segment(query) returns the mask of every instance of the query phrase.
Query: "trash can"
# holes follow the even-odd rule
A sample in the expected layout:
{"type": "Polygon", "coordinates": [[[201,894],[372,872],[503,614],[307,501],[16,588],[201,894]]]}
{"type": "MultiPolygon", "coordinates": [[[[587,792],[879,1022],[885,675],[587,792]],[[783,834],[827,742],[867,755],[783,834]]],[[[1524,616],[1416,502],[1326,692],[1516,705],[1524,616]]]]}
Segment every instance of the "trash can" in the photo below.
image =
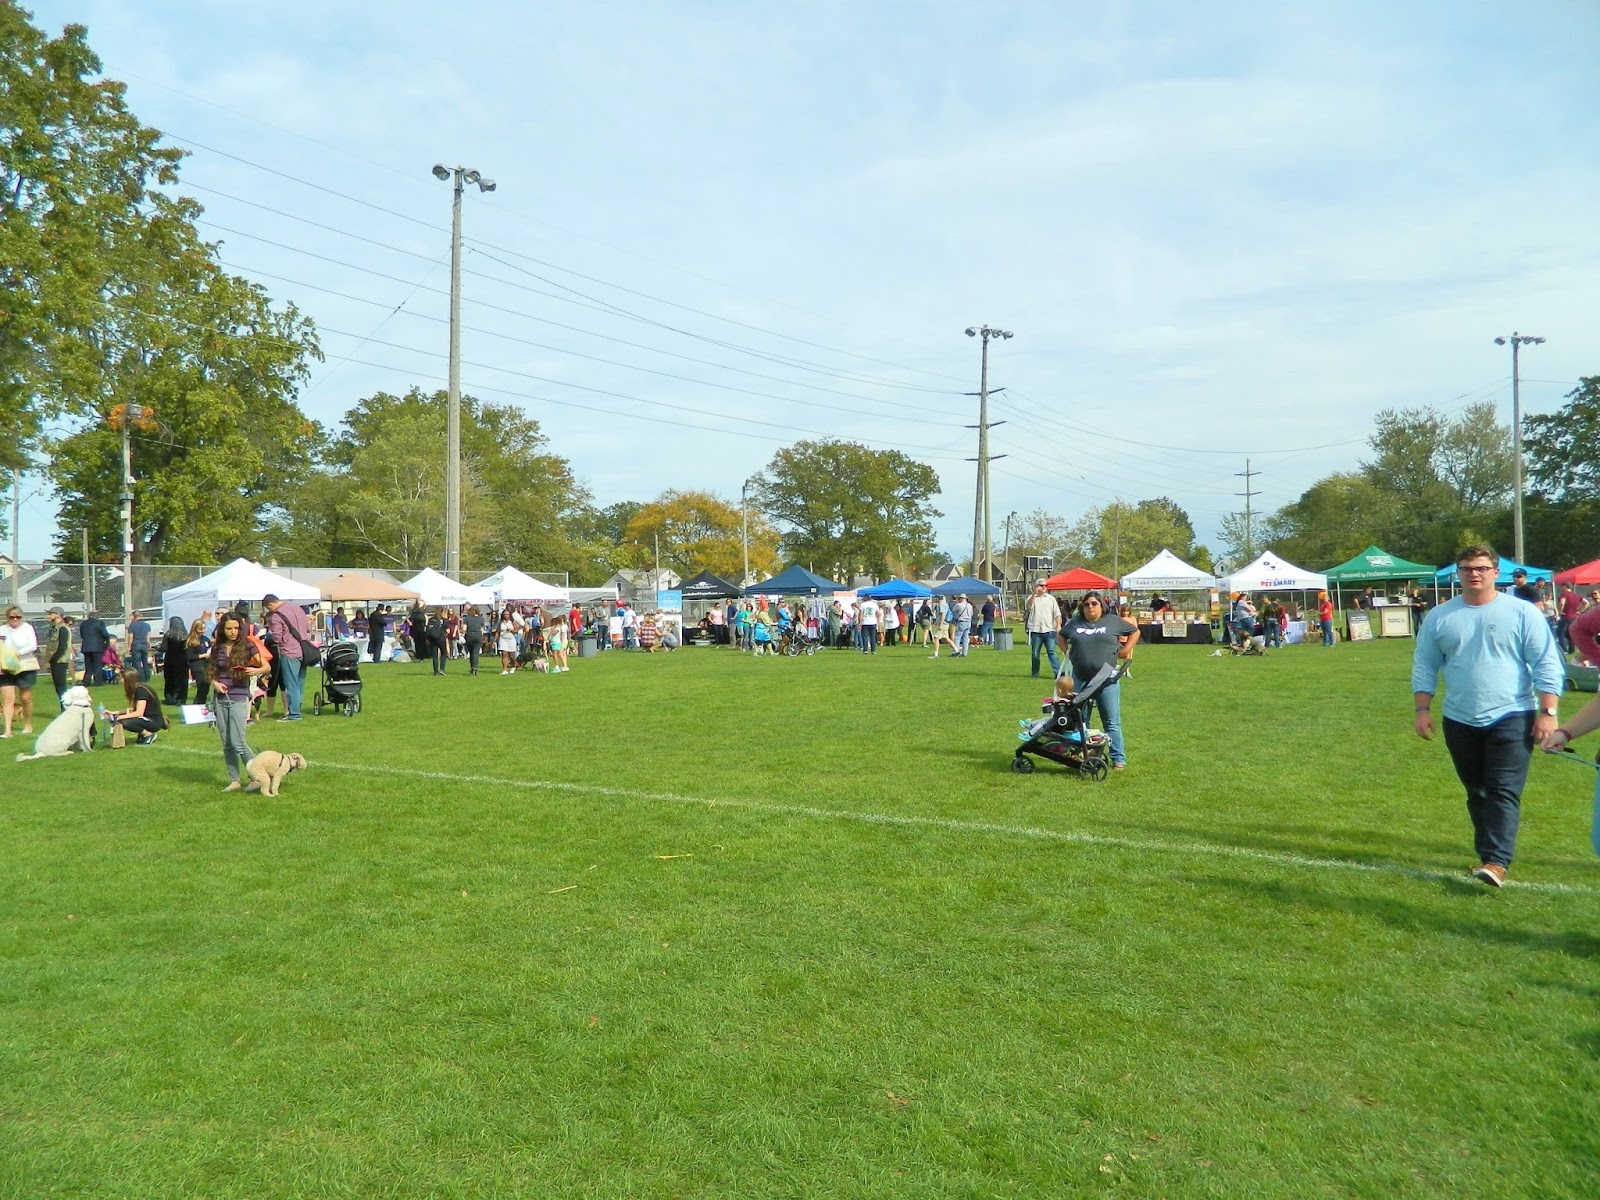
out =
{"type": "Polygon", "coordinates": [[[1009,627],[1003,627],[993,630],[994,649],[998,651],[1010,651],[1013,647],[1013,630],[1009,627]]]}
{"type": "Polygon", "coordinates": [[[599,653],[598,641],[594,634],[581,634],[578,640],[579,658],[590,658],[597,657],[599,653]]]}

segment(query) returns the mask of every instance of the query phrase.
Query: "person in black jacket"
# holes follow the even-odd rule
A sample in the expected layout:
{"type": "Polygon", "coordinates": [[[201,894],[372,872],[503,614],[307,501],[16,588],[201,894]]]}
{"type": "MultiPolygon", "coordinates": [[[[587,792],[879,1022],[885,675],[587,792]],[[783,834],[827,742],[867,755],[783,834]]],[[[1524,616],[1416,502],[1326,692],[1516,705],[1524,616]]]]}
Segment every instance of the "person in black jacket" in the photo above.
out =
{"type": "Polygon", "coordinates": [[[382,609],[375,604],[369,608],[367,619],[369,658],[375,663],[381,661],[385,636],[386,618],[382,609]]]}
{"type": "Polygon", "coordinates": [[[170,619],[162,641],[163,704],[181,707],[187,703],[189,672],[186,642],[188,631],[182,618],[175,616],[170,619]]]}
{"type": "Polygon", "coordinates": [[[417,661],[431,661],[431,652],[429,646],[429,637],[426,625],[428,616],[419,601],[408,613],[409,632],[412,643],[412,656],[417,661]]]}
{"type": "Polygon", "coordinates": [[[469,660],[469,675],[478,675],[478,665],[483,643],[484,619],[475,605],[468,605],[465,610],[464,622],[466,647],[469,660]]]}
{"type": "Polygon", "coordinates": [[[102,681],[102,658],[111,638],[110,630],[95,610],[90,610],[88,614],[79,624],[79,643],[84,655],[84,672],[83,687],[92,688],[102,681]]]}
{"type": "MultiPolygon", "coordinates": [[[[428,620],[423,635],[427,644],[427,652],[432,663],[434,676],[444,675],[447,658],[447,626],[441,610],[436,610],[428,620]]],[[[424,648],[419,644],[419,655],[424,648]]]]}
{"type": "Polygon", "coordinates": [[[70,627],[60,607],[50,609],[47,615],[50,625],[48,639],[39,649],[51,676],[52,682],[62,712],[67,711],[63,697],[70,684],[72,657],[70,627]]]}

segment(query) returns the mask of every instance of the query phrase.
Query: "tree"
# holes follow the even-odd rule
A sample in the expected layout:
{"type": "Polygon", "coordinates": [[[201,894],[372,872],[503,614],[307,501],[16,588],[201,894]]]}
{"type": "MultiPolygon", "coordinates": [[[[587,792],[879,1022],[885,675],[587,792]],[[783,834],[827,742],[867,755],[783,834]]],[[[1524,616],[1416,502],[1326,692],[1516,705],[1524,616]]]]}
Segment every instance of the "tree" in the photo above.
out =
{"type": "Polygon", "coordinates": [[[1021,559],[1025,556],[1054,556],[1063,563],[1067,561],[1080,562],[1088,557],[1088,551],[1081,541],[1076,524],[1069,519],[1052,514],[1039,507],[1013,521],[1010,540],[1010,551],[1014,575],[1020,568],[1021,559]]]}
{"type": "MultiPolygon", "coordinates": [[[[319,468],[283,499],[282,511],[274,515],[271,547],[282,554],[295,547],[313,561],[345,566],[381,561],[408,572],[442,562],[445,534],[446,431],[449,395],[412,388],[403,397],[381,392],[361,400],[345,414],[340,432],[325,444],[319,468]]],[[[587,543],[594,521],[586,491],[576,482],[565,459],[550,453],[538,423],[511,406],[487,404],[465,395],[461,400],[462,492],[462,562],[465,569],[490,569],[510,560],[530,570],[585,572],[591,564],[587,543]]]]}
{"type": "Polygon", "coordinates": [[[883,575],[911,573],[934,556],[932,520],[942,515],[929,504],[940,488],[933,469],[897,451],[876,451],[855,442],[806,440],[778,452],[752,483],[758,507],[781,528],[784,552],[792,558],[841,577],[859,573],[883,575]]]}
{"type": "Polygon", "coordinates": [[[159,132],[141,125],[126,108],[122,84],[94,78],[102,69],[82,25],[69,25],[53,40],[32,25],[15,0],[0,0],[0,151],[0,296],[0,455],[14,460],[27,451],[44,418],[99,400],[98,354],[85,335],[106,327],[105,310],[123,290],[115,286],[117,275],[155,223],[172,217],[180,203],[157,189],[175,182],[182,151],[158,146],[159,132]]]}
{"type": "MultiPolygon", "coordinates": [[[[705,492],[668,490],[654,501],[638,506],[625,531],[623,542],[635,550],[633,565],[641,567],[654,563],[656,541],[659,537],[660,562],[685,578],[704,569],[730,580],[742,579],[744,547],[744,515],[740,508],[705,492]]],[[[751,512],[749,522],[749,559],[752,572],[770,576],[781,567],[778,532],[758,513],[751,512]]]]}
{"type": "Polygon", "coordinates": [[[1187,560],[1193,554],[1194,530],[1187,513],[1169,498],[1145,499],[1131,506],[1120,501],[1088,511],[1075,528],[1072,540],[1083,550],[1082,559],[1087,565],[1103,574],[1118,577],[1146,562],[1164,548],[1187,560]]]}
{"type": "Polygon", "coordinates": [[[1527,417],[1524,422],[1524,447],[1528,464],[1528,476],[1533,492],[1524,507],[1525,537],[1530,558],[1537,562],[1568,564],[1600,559],[1600,417],[1600,376],[1582,377],[1557,413],[1527,417]]]}

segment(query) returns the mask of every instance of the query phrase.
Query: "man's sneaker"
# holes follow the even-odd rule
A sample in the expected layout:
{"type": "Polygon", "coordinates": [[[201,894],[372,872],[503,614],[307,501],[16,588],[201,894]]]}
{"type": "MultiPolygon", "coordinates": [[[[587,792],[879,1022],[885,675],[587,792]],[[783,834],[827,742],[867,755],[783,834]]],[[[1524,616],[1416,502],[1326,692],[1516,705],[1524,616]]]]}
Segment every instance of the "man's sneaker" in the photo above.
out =
{"type": "Polygon", "coordinates": [[[1496,888],[1502,887],[1506,877],[1506,868],[1496,863],[1483,863],[1471,872],[1471,877],[1496,888]]]}
{"type": "Polygon", "coordinates": [[[136,744],[141,745],[148,745],[152,744],[156,741],[157,735],[155,732],[148,732],[139,735],[136,740],[136,744]]]}

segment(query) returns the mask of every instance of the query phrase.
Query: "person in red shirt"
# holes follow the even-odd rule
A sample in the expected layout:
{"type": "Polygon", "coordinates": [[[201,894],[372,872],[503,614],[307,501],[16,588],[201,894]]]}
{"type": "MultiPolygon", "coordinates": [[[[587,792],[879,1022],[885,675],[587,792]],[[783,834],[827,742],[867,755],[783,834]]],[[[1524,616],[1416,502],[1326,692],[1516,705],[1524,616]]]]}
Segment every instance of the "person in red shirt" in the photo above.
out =
{"type": "Polygon", "coordinates": [[[1318,621],[1322,636],[1322,645],[1326,647],[1335,646],[1335,639],[1333,629],[1333,605],[1325,591],[1319,591],[1317,596],[1318,604],[1318,621]]]}
{"type": "Polygon", "coordinates": [[[1557,611],[1558,615],[1556,629],[1558,645],[1564,654],[1571,655],[1576,650],[1571,634],[1572,624],[1582,610],[1582,602],[1574,586],[1569,583],[1564,585],[1559,595],[1557,611]]]}

